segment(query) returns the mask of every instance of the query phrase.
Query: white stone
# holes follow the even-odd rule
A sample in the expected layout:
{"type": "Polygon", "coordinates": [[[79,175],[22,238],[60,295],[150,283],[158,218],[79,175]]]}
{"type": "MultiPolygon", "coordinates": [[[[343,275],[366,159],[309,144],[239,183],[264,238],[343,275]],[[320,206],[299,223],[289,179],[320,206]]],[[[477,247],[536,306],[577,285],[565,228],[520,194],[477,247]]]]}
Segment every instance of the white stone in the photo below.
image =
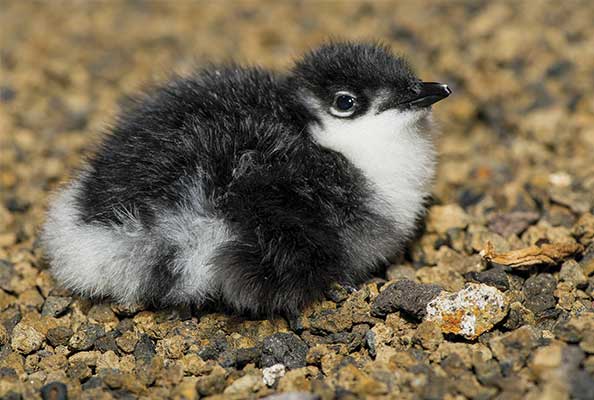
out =
{"type": "Polygon", "coordinates": [[[487,331],[504,318],[508,310],[508,302],[504,294],[494,287],[484,284],[469,283],[464,289],[454,293],[442,292],[426,306],[426,320],[437,322],[444,333],[452,333],[472,339],[487,331]]]}
{"type": "Polygon", "coordinates": [[[279,378],[285,375],[286,371],[286,367],[282,364],[279,363],[269,367],[263,369],[263,382],[269,387],[273,386],[279,378]]]}

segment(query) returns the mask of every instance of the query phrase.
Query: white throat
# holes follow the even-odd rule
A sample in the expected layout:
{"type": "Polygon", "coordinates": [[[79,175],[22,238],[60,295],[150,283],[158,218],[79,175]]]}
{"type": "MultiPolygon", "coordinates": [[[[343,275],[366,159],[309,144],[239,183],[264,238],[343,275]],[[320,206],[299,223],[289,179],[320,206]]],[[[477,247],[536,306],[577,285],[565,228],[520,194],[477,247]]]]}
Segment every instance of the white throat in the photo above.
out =
{"type": "Polygon", "coordinates": [[[388,110],[380,113],[376,113],[376,107],[371,107],[367,114],[352,120],[333,117],[324,113],[321,124],[311,125],[310,131],[317,142],[323,146],[343,154],[368,178],[378,197],[377,208],[385,215],[392,217],[406,232],[412,229],[418,216],[424,211],[424,200],[428,196],[435,167],[435,152],[430,131],[432,126],[430,112],[425,110],[406,111],[388,110]]]}

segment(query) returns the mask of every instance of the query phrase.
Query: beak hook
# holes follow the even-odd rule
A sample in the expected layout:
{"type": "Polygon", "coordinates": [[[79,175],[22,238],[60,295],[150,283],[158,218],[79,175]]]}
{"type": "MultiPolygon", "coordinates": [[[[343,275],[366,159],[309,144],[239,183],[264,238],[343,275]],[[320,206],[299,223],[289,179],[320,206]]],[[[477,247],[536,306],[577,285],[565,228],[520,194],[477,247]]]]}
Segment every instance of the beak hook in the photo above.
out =
{"type": "Polygon", "coordinates": [[[420,92],[413,99],[409,100],[404,103],[409,106],[423,107],[427,107],[449,96],[452,92],[448,86],[449,85],[435,82],[422,82],[420,92]]]}

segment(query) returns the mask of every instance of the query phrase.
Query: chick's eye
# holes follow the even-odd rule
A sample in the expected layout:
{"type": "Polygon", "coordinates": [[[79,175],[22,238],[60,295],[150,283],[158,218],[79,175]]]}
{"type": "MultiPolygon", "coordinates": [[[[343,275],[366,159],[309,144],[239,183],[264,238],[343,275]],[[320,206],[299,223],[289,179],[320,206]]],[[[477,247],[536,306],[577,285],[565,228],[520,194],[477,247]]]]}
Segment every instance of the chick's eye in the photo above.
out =
{"type": "Polygon", "coordinates": [[[336,116],[341,117],[347,117],[353,114],[355,111],[357,103],[357,100],[355,96],[347,92],[338,92],[335,97],[334,102],[331,108],[331,113],[336,116]]]}
{"type": "Polygon", "coordinates": [[[336,100],[336,108],[341,111],[347,111],[354,107],[355,103],[355,98],[349,95],[344,94],[346,95],[339,95],[336,100]]]}

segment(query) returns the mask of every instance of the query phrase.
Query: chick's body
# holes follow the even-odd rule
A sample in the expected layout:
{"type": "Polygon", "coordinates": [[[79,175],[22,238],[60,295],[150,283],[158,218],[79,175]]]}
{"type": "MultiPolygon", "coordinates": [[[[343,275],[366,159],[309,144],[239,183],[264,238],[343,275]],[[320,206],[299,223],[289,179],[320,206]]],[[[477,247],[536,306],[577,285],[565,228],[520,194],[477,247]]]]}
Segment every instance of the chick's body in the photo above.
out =
{"type": "MultiPolygon", "coordinates": [[[[260,69],[231,66],[204,70],[186,78],[178,78],[143,97],[125,111],[83,171],[58,194],[49,211],[42,237],[57,280],[83,295],[109,297],[123,303],[139,302],[166,305],[189,303],[200,304],[209,299],[221,300],[236,310],[255,313],[294,312],[321,296],[331,283],[357,284],[391,255],[396,254],[409,237],[423,208],[423,202],[433,169],[433,153],[430,134],[428,110],[379,111],[384,103],[396,101],[383,87],[358,88],[345,81],[346,88],[358,93],[352,119],[337,118],[324,110],[334,105],[337,86],[316,84],[308,68],[323,57],[314,53],[288,75],[277,75],[260,69]],[[328,105],[323,90],[332,92],[328,105]]],[[[355,54],[373,50],[391,58],[385,49],[370,45],[334,44],[319,52],[342,46],[355,54]]],[[[403,63],[403,71],[412,75],[403,63]]],[[[390,62],[403,62],[395,57],[390,62]]]]}

